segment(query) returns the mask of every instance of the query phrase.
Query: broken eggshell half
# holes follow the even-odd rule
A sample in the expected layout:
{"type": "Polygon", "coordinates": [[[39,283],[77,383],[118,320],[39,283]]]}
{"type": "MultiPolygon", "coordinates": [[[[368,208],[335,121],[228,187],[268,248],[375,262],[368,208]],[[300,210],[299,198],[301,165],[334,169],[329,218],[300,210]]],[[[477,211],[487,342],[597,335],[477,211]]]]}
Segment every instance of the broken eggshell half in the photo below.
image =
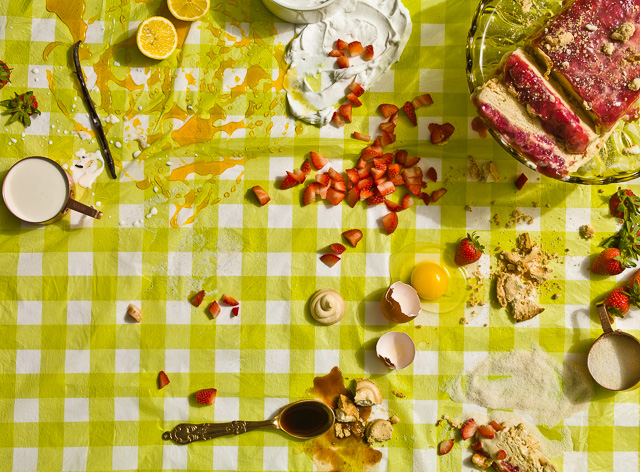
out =
{"type": "Polygon", "coordinates": [[[381,301],[381,309],[384,316],[390,321],[398,323],[405,323],[417,317],[421,310],[420,299],[415,289],[411,286],[399,281],[392,284],[385,293],[381,301]]]}
{"type": "Polygon", "coordinates": [[[391,331],[380,337],[376,345],[376,352],[381,361],[390,369],[395,370],[403,369],[409,366],[413,361],[415,357],[415,344],[411,337],[405,333],[395,331],[391,331]]]}

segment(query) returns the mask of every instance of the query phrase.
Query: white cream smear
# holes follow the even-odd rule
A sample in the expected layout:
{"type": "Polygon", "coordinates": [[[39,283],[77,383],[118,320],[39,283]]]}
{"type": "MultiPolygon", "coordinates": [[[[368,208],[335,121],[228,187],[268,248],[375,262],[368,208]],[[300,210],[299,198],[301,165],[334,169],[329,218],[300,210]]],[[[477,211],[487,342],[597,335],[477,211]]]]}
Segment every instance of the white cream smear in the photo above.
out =
{"type": "Polygon", "coordinates": [[[288,6],[292,8],[305,8],[318,7],[330,2],[330,0],[283,0],[285,1],[280,0],[279,4],[280,3],[285,6],[288,6]]]}
{"type": "Polygon", "coordinates": [[[86,152],[82,147],[74,155],[78,158],[73,160],[72,172],[74,181],[83,188],[90,188],[97,178],[104,170],[104,161],[99,150],[92,153],[86,152]]]}
{"type": "Polygon", "coordinates": [[[366,91],[399,59],[409,39],[412,25],[409,12],[400,0],[346,0],[342,9],[323,21],[295,28],[297,35],[291,42],[285,58],[289,66],[284,83],[291,112],[297,117],[311,124],[325,125],[331,120],[336,106],[349,92],[349,85],[353,82],[359,83],[366,91]],[[373,45],[374,58],[366,62],[363,56],[349,57],[350,67],[343,69],[337,68],[336,58],[327,56],[339,38],[347,42],[358,41],[364,46],[373,45]],[[321,85],[314,91],[310,82],[310,78],[321,85]]]}

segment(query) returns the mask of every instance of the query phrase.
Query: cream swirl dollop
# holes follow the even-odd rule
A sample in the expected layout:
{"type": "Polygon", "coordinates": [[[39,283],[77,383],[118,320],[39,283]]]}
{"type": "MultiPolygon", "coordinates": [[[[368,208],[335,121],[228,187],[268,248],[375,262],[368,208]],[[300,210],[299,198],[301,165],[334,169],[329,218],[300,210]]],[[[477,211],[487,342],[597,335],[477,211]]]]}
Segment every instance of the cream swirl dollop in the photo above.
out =
{"type": "Polygon", "coordinates": [[[322,324],[327,325],[333,324],[341,320],[345,312],[345,304],[343,298],[334,289],[322,289],[315,293],[310,302],[310,308],[311,314],[315,320],[322,324]]]}
{"type": "Polygon", "coordinates": [[[300,119],[312,124],[325,125],[331,120],[337,104],[349,91],[349,85],[355,81],[367,90],[399,59],[411,33],[411,22],[410,13],[400,0],[343,0],[342,10],[338,11],[328,18],[296,29],[297,36],[291,41],[286,57],[289,67],[284,79],[284,83],[291,112],[300,119]],[[350,67],[343,69],[336,68],[336,58],[327,56],[339,38],[347,42],[358,41],[364,46],[373,45],[374,58],[366,62],[363,57],[349,57],[350,67]]]}

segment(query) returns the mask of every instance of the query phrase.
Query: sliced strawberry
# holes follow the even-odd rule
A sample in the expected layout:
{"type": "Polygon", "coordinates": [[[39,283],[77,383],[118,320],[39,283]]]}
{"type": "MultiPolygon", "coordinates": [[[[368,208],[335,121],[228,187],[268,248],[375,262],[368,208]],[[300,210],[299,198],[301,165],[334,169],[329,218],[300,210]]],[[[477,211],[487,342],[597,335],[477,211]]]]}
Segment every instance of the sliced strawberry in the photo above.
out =
{"type": "Polygon", "coordinates": [[[361,156],[366,160],[368,160],[374,158],[382,157],[383,155],[383,151],[381,146],[380,145],[372,144],[372,145],[365,147],[361,153],[361,156]]]}
{"type": "Polygon", "coordinates": [[[357,139],[367,142],[369,142],[371,139],[372,138],[368,135],[363,134],[358,132],[354,132],[353,135],[354,138],[357,139]]]}
{"type": "Polygon", "coordinates": [[[294,169],[293,174],[296,179],[297,179],[298,183],[302,184],[306,180],[307,174],[308,173],[304,173],[302,170],[298,169],[294,169]]]}
{"type": "Polygon", "coordinates": [[[202,302],[205,295],[205,291],[204,290],[200,290],[192,299],[191,302],[195,307],[199,307],[202,302]]]}
{"type": "Polygon", "coordinates": [[[396,203],[390,200],[385,198],[384,202],[387,207],[389,210],[394,212],[401,211],[404,209],[401,204],[396,203]]]}
{"type": "Polygon", "coordinates": [[[454,439],[449,439],[442,441],[439,445],[438,451],[440,455],[445,455],[449,453],[453,447],[455,442],[454,439]]]}
{"type": "Polygon", "coordinates": [[[375,168],[375,167],[371,169],[371,175],[374,180],[377,180],[381,178],[385,175],[386,171],[386,165],[382,168],[375,168]]]}
{"type": "Polygon", "coordinates": [[[347,169],[345,172],[347,175],[348,180],[355,184],[359,183],[360,178],[356,169],[347,169]]]}
{"type": "Polygon", "coordinates": [[[234,307],[233,306],[231,313],[233,317],[238,316],[239,314],[240,307],[238,306],[234,307]]]}
{"type": "Polygon", "coordinates": [[[317,182],[324,186],[330,185],[331,181],[331,179],[328,173],[324,173],[322,174],[316,174],[315,178],[317,182]]]}
{"type": "Polygon", "coordinates": [[[362,45],[359,41],[353,41],[348,44],[349,51],[351,56],[353,57],[361,55],[364,51],[364,49],[362,45]]]}
{"type": "Polygon", "coordinates": [[[335,168],[330,167],[327,172],[327,174],[331,180],[338,181],[342,181],[344,180],[341,174],[334,169],[335,168]]]}
{"type": "Polygon", "coordinates": [[[428,127],[431,134],[430,139],[432,144],[441,145],[445,145],[455,130],[452,124],[448,123],[441,124],[431,123],[428,126],[428,127]]]}
{"type": "Polygon", "coordinates": [[[470,446],[470,448],[476,451],[482,451],[483,449],[482,443],[479,441],[474,441],[470,446]]]}
{"type": "Polygon", "coordinates": [[[409,168],[412,167],[418,163],[421,159],[421,158],[413,156],[407,156],[405,160],[405,165],[404,163],[405,168],[409,168]]]}
{"type": "Polygon", "coordinates": [[[332,49],[328,54],[328,56],[333,57],[339,57],[344,56],[344,53],[341,51],[337,49],[332,49]]]}
{"type": "Polygon", "coordinates": [[[346,97],[352,103],[354,107],[358,107],[362,106],[362,104],[358,97],[353,93],[349,93],[346,97]]]}
{"type": "Polygon", "coordinates": [[[387,169],[387,161],[382,157],[378,158],[374,158],[373,163],[374,161],[374,168],[378,170],[381,170],[386,171],[387,169]]]}
{"type": "Polygon", "coordinates": [[[344,126],[345,122],[342,116],[337,112],[337,111],[333,113],[332,119],[331,121],[339,128],[344,126]]]}
{"type": "Polygon", "coordinates": [[[475,420],[471,418],[464,423],[461,430],[462,439],[465,440],[471,438],[476,432],[478,428],[477,427],[475,420]]]}
{"type": "Polygon", "coordinates": [[[398,225],[398,218],[397,213],[393,212],[386,215],[382,218],[383,225],[385,230],[388,235],[392,234],[396,229],[398,225]]]}
{"type": "Polygon", "coordinates": [[[338,191],[332,188],[330,188],[327,193],[327,200],[334,205],[334,206],[339,204],[345,197],[345,193],[341,192],[338,191]]]}
{"type": "Polygon", "coordinates": [[[375,180],[374,179],[374,184],[376,187],[380,185],[389,180],[386,176],[383,175],[383,176],[375,180]]]}
{"type": "Polygon", "coordinates": [[[348,48],[348,44],[347,42],[340,39],[338,39],[336,44],[336,48],[340,50],[347,50],[348,48]]]}
{"type": "Polygon", "coordinates": [[[217,301],[214,301],[209,305],[208,310],[212,318],[214,319],[218,317],[221,311],[220,307],[217,301]]]}
{"type": "Polygon", "coordinates": [[[309,174],[311,171],[311,164],[308,159],[307,160],[306,158],[301,167],[301,171],[306,174],[309,174]]]}
{"type": "Polygon", "coordinates": [[[398,121],[398,111],[396,111],[396,112],[392,114],[390,119],[388,121],[393,124],[396,125],[398,121]]]}
{"type": "Polygon", "coordinates": [[[425,205],[426,206],[428,206],[429,205],[431,201],[431,197],[427,192],[419,194],[420,197],[423,201],[425,205]]]}
{"type": "Polygon", "coordinates": [[[528,180],[527,176],[523,173],[521,173],[521,174],[517,179],[515,182],[515,185],[518,190],[521,190],[528,180]]]}
{"type": "Polygon", "coordinates": [[[373,206],[378,205],[384,202],[384,197],[379,195],[374,195],[367,198],[367,205],[369,206],[373,206]]]}
{"type": "Polygon", "coordinates": [[[355,248],[360,240],[362,239],[363,235],[362,231],[358,229],[352,229],[346,231],[342,233],[342,236],[355,248]]]}
{"type": "Polygon", "coordinates": [[[506,459],[507,455],[505,451],[501,449],[497,452],[496,456],[498,460],[502,460],[506,459]]]}
{"type": "Polygon", "coordinates": [[[334,243],[330,245],[331,250],[337,255],[339,255],[343,253],[346,249],[345,246],[339,243],[334,243]]]}
{"type": "Polygon", "coordinates": [[[410,194],[405,194],[402,200],[401,204],[404,210],[410,207],[414,204],[414,201],[410,194]]]}
{"type": "Polygon", "coordinates": [[[365,179],[369,177],[371,173],[371,169],[373,168],[373,164],[374,163],[370,162],[369,163],[365,163],[363,167],[359,169],[358,170],[358,174],[361,180],[365,179]]]}
{"type": "Polygon", "coordinates": [[[432,192],[431,197],[431,201],[434,202],[438,201],[447,191],[447,189],[446,188],[442,188],[432,192]]]}
{"type": "Polygon", "coordinates": [[[360,190],[371,189],[373,185],[373,181],[370,179],[363,179],[358,182],[357,187],[360,190]]]}
{"type": "Polygon", "coordinates": [[[396,187],[398,186],[405,185],[404,179],[403,179],[402,175],[399,174],[389,179],[396,187]]]}
{"type": "Polygon", "coordinates": [[[395,161],[400,164],[405,165],[405,161],[407,156],[408,156],[408,152],[405,150],[397,150],[395,156],[395,161]]]}
{"type": "Polygon", "coordinates": [[[383,122],[379,124],[379,129],[384,132],[390,133],[394,133],[396,126],[395,124],[388,122],[383,122]]]}
{"type": "Polygon", "coordinates": [[[215,401],[217,390],[213,388],[206,389],[200,390],[196,392],[196,400],[198,404],[209,405],[214,405],[215,401]]]}
{"type": "Polygon", "coordinates": [[[351,123],[352,121],[352,104],[350,103],[345,103],[339,107],[338,111],[342,117],[344,117],[347,122],[351,123]]]}
{"type": "Polygon", "coordinates": [[[370,61],[374,56],[374,50],[373,45],[368,45],[367,47],[366,45],[364,52],[365,56],[364,57],[365,61],[370,61]]]}
{"type": "Polygon", "coordinates": [[[349,89],[358,97],[362,95],[365,91],[363,87],[361,85],[354,81],[349,85],[349,89]]]}
{"type": "Polygon", "coordinates": [[[164,371],[160,371],[158,377],[158,388],[161,389],[163,388],[170,383],[170,381],[168,377],[164,371]]]}
{"type": "Polygon", "coordinates": [[[407,184],[409,183],[405,184],[410,193],[414,195],[418,196],[422,193],[422,188],[421,184],[407,184]]]}
{"type": "Polygon", "coordinates": [[[331,185],[332,188],[339,192],[346,192],[346,185],[344,181],[333,181],[331,185]]]}
{"type": "Polygon", "coordinates": [[[385,118],[388,118],[398,111],[398,107],[392,104],[383,104],[379,105],[378,109],[385,118]]]}
{"type": "Polygon", "coordinates": [[[310,153],[310,157],[312,161],[313,165],[317,170],[321,170],[328,162],[328,160],[323,156],[322,155],[312,151],[310,153]]]}
{"type": "Polygon", "coordinates": [[[300,183],[296,177],[295,175],[290,172],[287,171],[287,176],[281,183],[279,189],[281,190],[285,190],[293,187],[299,184],[300,183]]]}
{"type": "Polygon", "coordinates": [[[340,257],[339,257],[334,254],[324,254],[324,255],[320,257],[320,260],[329,267],[333,267],[336,263],[340,261],[340,257]]]}
{"type": "Polygon", "coordinates": [[[423,106],[428,106],[432,104],[433,104],[433,100],[430,94],[424,94],[414,98],[411,102],[415,110],[423,106]]]}
{"type": "MultiPolygon", "coordinates": [[[[405,168],[402,173],[403,178],[407,186],[408,185],[413,185],[418,184],[421,188],[423,174],[422,173],[422,169],[419,167],[411,167],[409,168],[405,168]]],[[[406,164],[406,159],[405,162],[406,164]]]]}
{"type": "Polygon", "coordinates": [[[489,425],[480,425],[478,428],[478,433],[483,436],[487,438],[494,438],[495,436],[495,430],[489,425]]]}
{"type": "Polygon", "coordinates": [[[505,427],[495,421],[491,421],[490,424],[493,428],[496,431],[500,431],[505,429],[505,427]]]}
{"type": "Polygon", "coordinates": [[[434,182],[438,181],[437,180],[437,172],[435,168],[431,167],[427,170],[426,175],[426,177],[430,180],[434,182]]]}
{"type": "Polygon", "coordinates": [[[369,199],[370,198],[374,195],[372,191],[368,189],[362,189],[364,190],[360,190],[359,198],[361,202],[369,199]]]}
{"type": "Polygon", "coordinates": [[[222,299],[223,302],[228,305],[233,306],[238,306],[239,304],[239,302],[229,295],[223,294],[222,299]]]}
{"type": "Polygon", "coordinates": [[[394,184],[388,181],[378,185],[377,188],[380,194],[380,195],[385,196],[389,195],[394,192],[396,191],[394,184]]]}
{"type": "Polygon", "coordinates": [[[303,195],[303,206],[313,203],[316,201],[316,193],[314,184],[309,184],[305,189],[303,195]]]}
{"type": "Polygon", "coordinates": [[[387,177],[392,178],[398,175],[399,175],[403,168],[401,164],[396,163],[388,166],[387,171],[387,177]]]}
{"type": "Polygon", "coordinates": [[[386,146],[396,141],[396,136],[395,134],[384,131],[383,131],[381,136],[379,136],[379,139],[382,146],[386,146]]]}
{"type": "Polygon", "coordinates": [[[381,157],[382,160],[387,166],[393,163],[395,158],[394,154],[390,152],[383,154],[382,159],[381,157]]]}
{"type": "Polygon", "coordinates": [[[258,200],[261,205],[263,206],[269,202],[270,198],[264,190],[259,186],[253,186],[252,189],[258,200]]]}
{"type": "Polygon", "coordinates": [[[341,56],[337,58],[336,64],[337,64],[339,68],[344,69],[349,67],[349,59],[345,56],[341,56]]]}
{"type": "Polygon", "coordinates": [[[412,104],[412,103],[407,101],[403,106],[402,108],[405,113],[413,125],[413,126],[417,126],[417,118],[415,112],[415,110],[412,104]]]}
{"type": "Polygon", "coordinates": [[[327,198],[327,194],[330,187],[330,184],[323,186],[318,183],[315,183],[315,190],[316,194],[320,196],[322,200],[327,198]]]}

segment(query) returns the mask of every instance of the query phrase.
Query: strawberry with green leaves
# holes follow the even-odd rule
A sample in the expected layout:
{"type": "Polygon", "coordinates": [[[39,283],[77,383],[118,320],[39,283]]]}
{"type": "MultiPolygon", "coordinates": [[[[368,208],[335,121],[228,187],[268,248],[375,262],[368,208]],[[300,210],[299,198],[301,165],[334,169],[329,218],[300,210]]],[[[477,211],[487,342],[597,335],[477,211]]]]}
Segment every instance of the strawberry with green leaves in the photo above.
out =
{"type": "Polygon", "coordinates": [[[41,113],[38,109],[38,103],[32,91],[29,91],[19,95],[15,92],[13,98],[1,101],[0,105],[6,109],[6,113],[11,114],[8,124],[19,121],[26,127],[30,126],[31,122],[31,116],[35,114],[40,115],[41,113]]]}
{"type": "Polygon", "coordinates": [[[0,89],[1,89],[10,82],[11,70],[4,61],[0,60],[0,89]]]}
{"type": "Polygon", "coordinates": [[[606,295],[603,301],[605,307],[606,307],[609,314],[614,316],[623,317],[629,310],[631,305],[639,306],[640,294],[640,289],[637,283],[633,287],[623,286],[617,287],[606,295]]]}
{"type": "Polygon", "coordinates": [[[621,252],[618,248],[611,247],[606,249],[599,254],[594,261],[591,267],[591,271],[596,274],[610,276],[619,274],[623,272],[625,268],[622,261],[621,252]]]}
{"type": "Polygon", "coordinates": [[[482,255],[484,248],[480,243],[478,237],[475,232],[467,235],[467,237],[462,239],[458,244],[454,260],[457,266],[464,266],[478,261],[482,255]]]}
{"type": "Polygon", "coordinates": [[[618,188],[617,192],[610,197],[609,203],[609,207],[611,215],[617,218],[622,218],[626,220],[633,215],[638,216],[640,205],[640,198],[635,195],[631,190],[618,188]]]}

